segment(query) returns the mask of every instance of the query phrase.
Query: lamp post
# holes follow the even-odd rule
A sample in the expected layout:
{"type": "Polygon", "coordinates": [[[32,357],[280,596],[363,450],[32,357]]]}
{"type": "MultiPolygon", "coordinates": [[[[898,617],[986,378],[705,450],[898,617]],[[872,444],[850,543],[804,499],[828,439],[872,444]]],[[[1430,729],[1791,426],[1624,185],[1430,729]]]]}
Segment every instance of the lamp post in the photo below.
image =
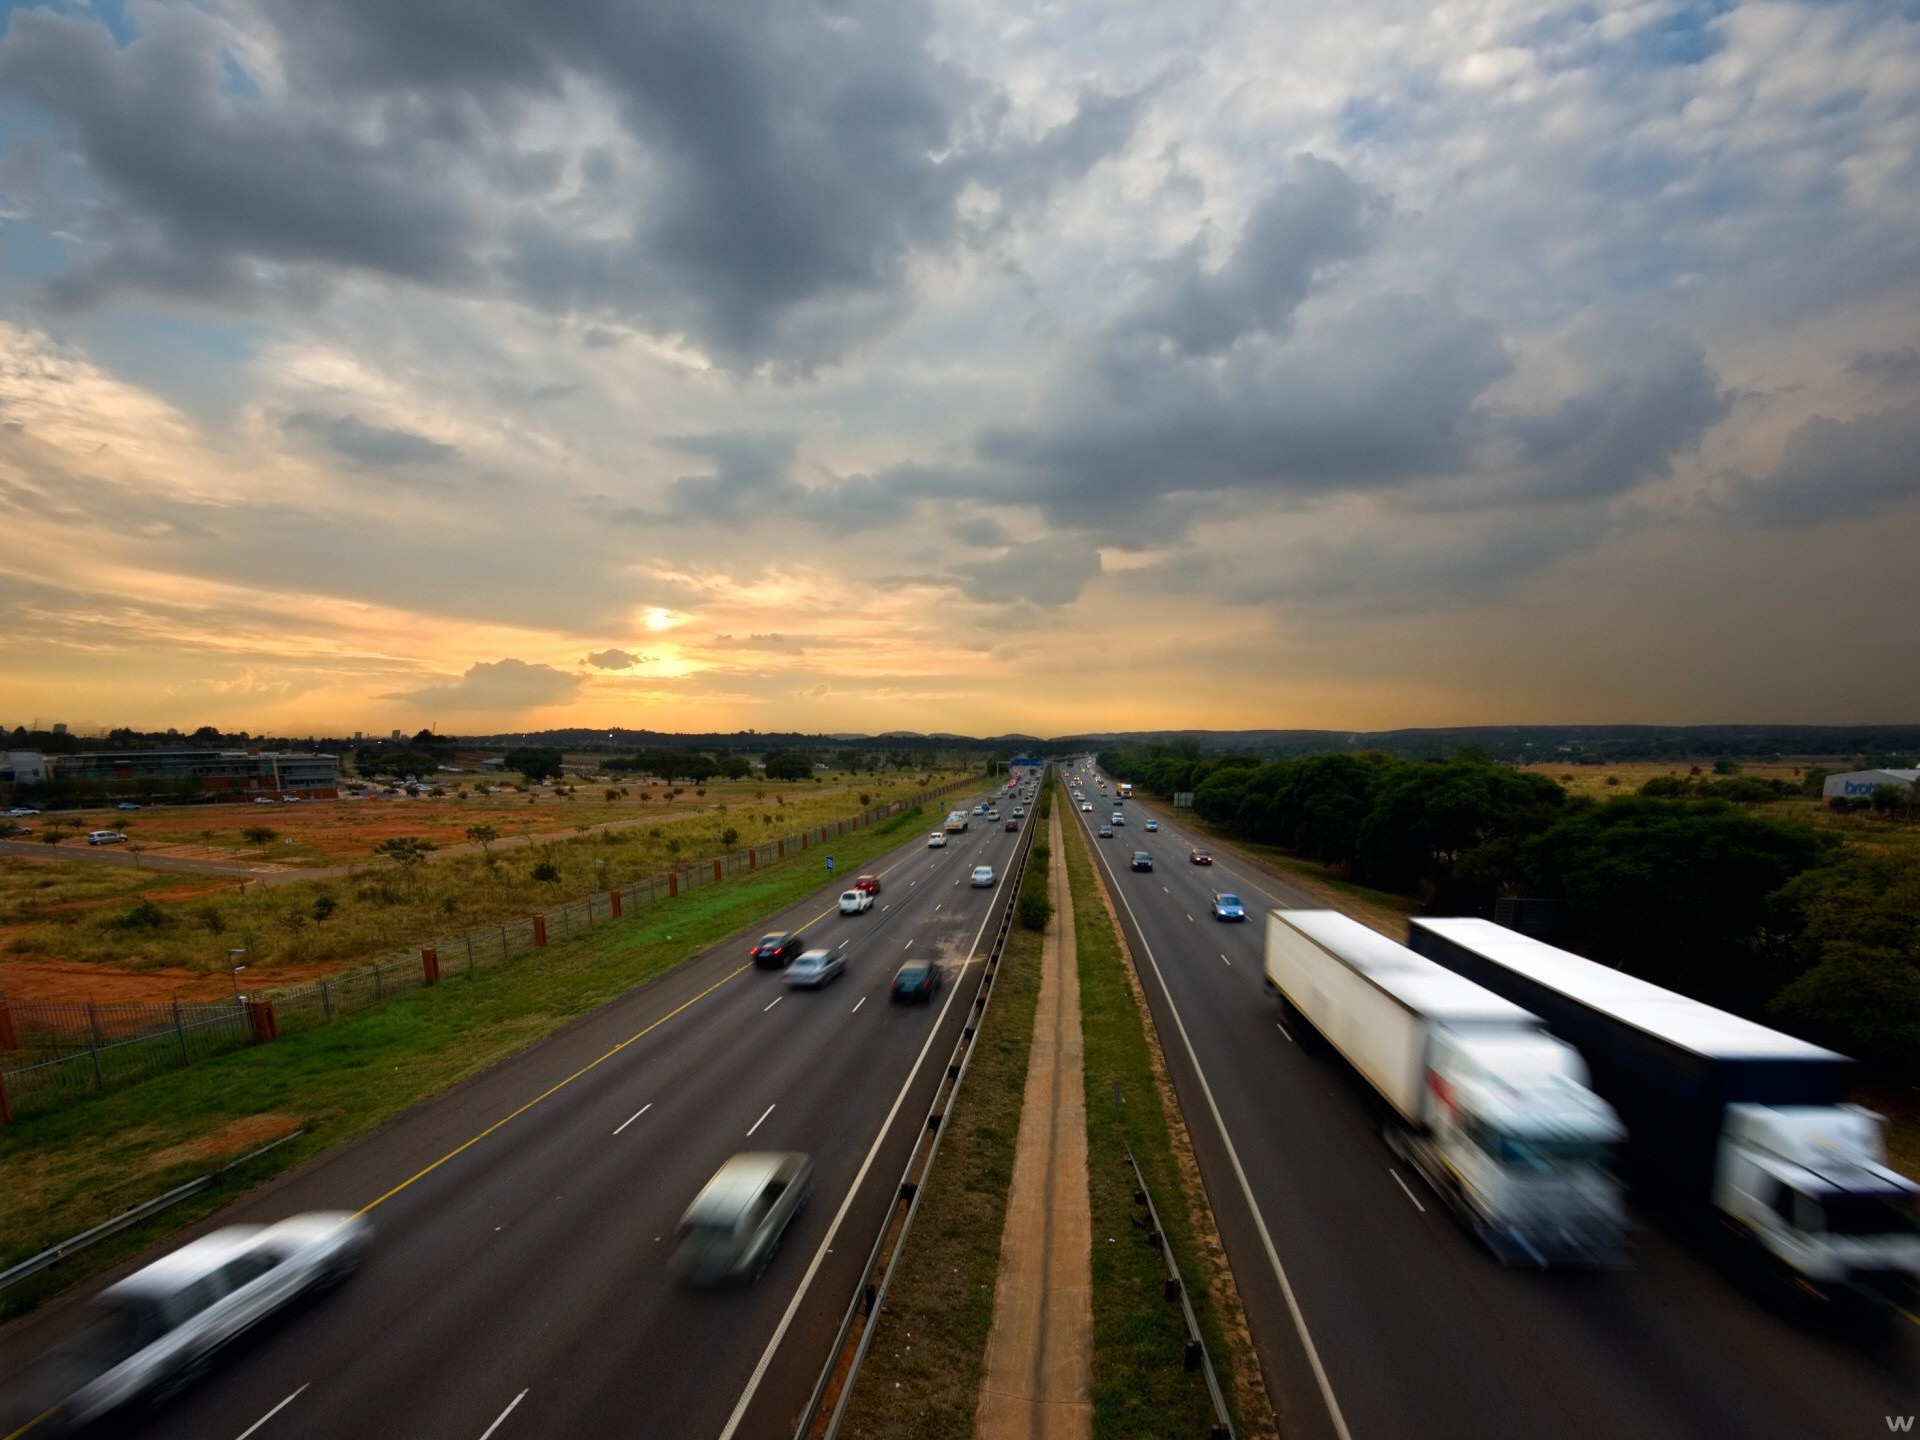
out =
{"type": "Polygon", "coordinates": [[[227,956],[230,967],[230,978],[233,988],[234,997],[237,1002],[240,998],[237,986],[237,975],[248,967],[244,964],[232,964],[236,957],[247,954],[245,947],[236,947],[227,949],[227,956]]]}

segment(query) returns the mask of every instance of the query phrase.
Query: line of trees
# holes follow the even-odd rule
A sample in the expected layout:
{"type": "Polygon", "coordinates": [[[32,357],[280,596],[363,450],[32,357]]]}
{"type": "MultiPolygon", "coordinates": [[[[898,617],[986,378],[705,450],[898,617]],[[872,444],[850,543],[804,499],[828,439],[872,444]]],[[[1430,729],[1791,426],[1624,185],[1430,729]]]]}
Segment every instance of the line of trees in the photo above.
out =
{"type": "Polygon", "coordinates": [[[1890,1073],[1920,1076],[1920,875],[1911,854],[1853,845],[1804,823],[1756,814],[1705,786],[1597,800],[1571,796],[1550,778],[1509,769],[1480,754],[1420,762],[1361,752],[1272,761],[1245,755],[1211,756],[1177,744],[1103,752],[1101,768],[1164,796],[1191,791],[1196,813],[1236,837],[1282,848],[1373,887],[1413,896],[1427,914],[1489,914],[1502,895],[1560,900],[1557,942],[1599,961],[1844,1050],[1890,1073]]]}

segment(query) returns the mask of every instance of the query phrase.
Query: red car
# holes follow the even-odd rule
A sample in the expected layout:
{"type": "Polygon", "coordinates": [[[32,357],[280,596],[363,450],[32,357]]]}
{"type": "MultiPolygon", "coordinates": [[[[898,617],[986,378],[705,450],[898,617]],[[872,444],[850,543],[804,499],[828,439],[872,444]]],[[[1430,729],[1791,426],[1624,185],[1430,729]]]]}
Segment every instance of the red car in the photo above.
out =
{"type": "Polygon", "coordinates": [[[1005,824],[1004,830],[1009,833],[1020,831],[1020,823],[1018,819],[1009,819],[1005,824]]]}
{"type": "Polygon", "coordinates": [[[881,891],[881,882],[878,876],[867,874],[862,874],[855,880],[853,888],[871,895],[877,896],[881,891]]]}
{"type": "Polygon", "coordinates": [[[1213,865],[1213,858],[1209,852],[1203,849],[1195,848],[1190,850],[1190,863],[1200,865],[1213,865]]]}

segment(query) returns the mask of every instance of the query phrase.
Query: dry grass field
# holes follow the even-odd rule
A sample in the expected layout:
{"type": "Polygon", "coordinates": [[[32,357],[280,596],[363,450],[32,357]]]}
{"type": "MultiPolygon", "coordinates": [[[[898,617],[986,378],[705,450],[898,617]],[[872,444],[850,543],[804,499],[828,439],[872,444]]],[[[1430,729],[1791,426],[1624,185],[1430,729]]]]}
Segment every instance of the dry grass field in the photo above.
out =
{"type": "MultiPolygon", "coordinates": [[[[224,876],[145,871],[71,860],[0,857],[0,991],[23,999],[121,1000],[213,997],[227,991],[227,949],[244,948],[252,985],[294,984],[449,932],[502,922],[698,860],[791,834],[924,789],[922,774],[828,778],[819,784],[715,783],[666,801],[663,786],[632,786],[614,801],[582,782],[569,794],[538,790],[467,798],[346,800],[275,806],[157,807],[128,816],[157,853],[193,854],[209,826],[216,839],[199,853],[271,850],[273,846],[218,844],[248,824],[270,825],[317,869],[312,878],[268,887],[224,876]],[[441,848],[410,867],[374,855],[383,839],[417,837],[441,848]],[[498,838],[475,844],[466,832],[489,827],[498,838]],[[185,834],[177,849],[160,837],[185,834]]],[[[957,771],[932,775],[933,786],[957,777],[957,771]]]]}

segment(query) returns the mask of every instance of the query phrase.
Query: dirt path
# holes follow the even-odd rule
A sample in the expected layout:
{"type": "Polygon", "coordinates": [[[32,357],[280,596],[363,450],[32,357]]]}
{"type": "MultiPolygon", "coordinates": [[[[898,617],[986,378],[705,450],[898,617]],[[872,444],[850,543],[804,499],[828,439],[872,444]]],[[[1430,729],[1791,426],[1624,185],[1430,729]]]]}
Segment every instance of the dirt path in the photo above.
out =
{"type": "Polygon", "coordinates": [[[1059,816],[1051,816],[1049,885],[1055,914],[1043,940],[1041,982],[993,1307],[974,1433],[978,1440],[1084,1440],[1092,1434],[1091,1369],[1092,1352],[1091,1239],[1082,1034],[1076,938],[1066,881],[1059,816]]]}

